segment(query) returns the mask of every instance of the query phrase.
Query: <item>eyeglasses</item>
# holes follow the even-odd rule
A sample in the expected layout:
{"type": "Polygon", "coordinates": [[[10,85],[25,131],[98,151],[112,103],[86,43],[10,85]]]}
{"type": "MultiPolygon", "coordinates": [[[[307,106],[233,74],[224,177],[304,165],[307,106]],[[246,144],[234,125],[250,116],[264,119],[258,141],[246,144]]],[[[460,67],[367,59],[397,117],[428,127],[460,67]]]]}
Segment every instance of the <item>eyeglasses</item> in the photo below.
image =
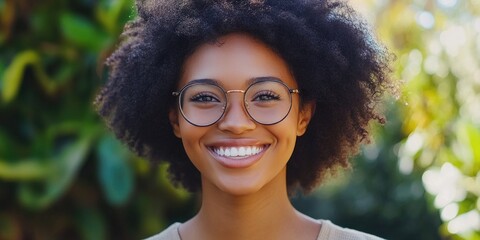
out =
{"type": "Polygon", "coordinates": [[[185,86],[179,92],[172,92],[172,96],[178,96],[178,104],[180,112],[186,121],[195,126],[203,127],[212,125],[219,121],[225,114],[228,103],[227,95],[231,93],[244,93],[243,97],[244,107],[251,119],[258,123],[265,125],[272,125],[278,123],[287,117],[291,109],[292,103],[291,93],[299,93],[299,89],[291,89],[279,79],[269,77],[267,78],[258,78],[244,90],[230,90],[226,91],[212,80],[208,79],[199,80],[195,80],[185,86]]]}

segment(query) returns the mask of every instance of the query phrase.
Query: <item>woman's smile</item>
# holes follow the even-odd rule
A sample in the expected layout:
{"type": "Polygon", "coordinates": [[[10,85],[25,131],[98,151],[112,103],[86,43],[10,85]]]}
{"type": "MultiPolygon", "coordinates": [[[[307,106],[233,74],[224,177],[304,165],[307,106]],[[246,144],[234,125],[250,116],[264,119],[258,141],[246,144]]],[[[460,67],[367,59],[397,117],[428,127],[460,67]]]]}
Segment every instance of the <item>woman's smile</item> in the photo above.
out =
{"type": "Polygon", "coordinates": [[[256,155],[262,152],[265,146],[240,146],[238,147],[213,147],[211,148],[216,154],[220,156],[232,158],[241,159],[254,155],[256,155]]]}
{"type": "Polygon", "coordinates": [[[254,144],[259,141],[253,140],[241,140],[236,139],[232,140],[228,140],[218,141],[211,145],[208,145],[207,148],[214,159],[224,167],[229,168],[247,168],[251,166],[260,161],[263,155],[268,149],[270,146],[270,144],[254,144]]]}

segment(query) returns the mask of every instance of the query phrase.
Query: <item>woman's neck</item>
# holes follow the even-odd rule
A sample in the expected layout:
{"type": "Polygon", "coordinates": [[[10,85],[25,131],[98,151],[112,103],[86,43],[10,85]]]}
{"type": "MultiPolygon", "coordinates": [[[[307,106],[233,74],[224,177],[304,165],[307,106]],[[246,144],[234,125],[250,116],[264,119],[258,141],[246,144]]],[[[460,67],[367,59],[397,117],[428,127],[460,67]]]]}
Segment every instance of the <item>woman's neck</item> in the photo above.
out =
{"type": "Polygon", "coordinates": [[[202,189],[202,205],[197,215],[181,227],[182,240],[197,239],[253,239],[315,239],[314,237],[308,238],[299,237],[297,234],[318,235],[318,223],[295,210],[291,204],[288,197],[285,178],[279,175],[280,179],[274,179],[260,190],[252,194],[238,196],[226,193],[211,185],[204,183],[202,189]]]}

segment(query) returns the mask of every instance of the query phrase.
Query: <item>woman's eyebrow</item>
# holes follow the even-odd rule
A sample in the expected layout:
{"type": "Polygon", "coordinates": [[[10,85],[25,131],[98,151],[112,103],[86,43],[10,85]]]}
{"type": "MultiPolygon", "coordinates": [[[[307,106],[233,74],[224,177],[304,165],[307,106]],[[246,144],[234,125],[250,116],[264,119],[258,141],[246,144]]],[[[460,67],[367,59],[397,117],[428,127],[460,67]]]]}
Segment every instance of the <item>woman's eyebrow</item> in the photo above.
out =
{"type": "MultiPolygon", "coordinates": [[[[188,84],[210,84],[219,86],[221,85],[217,80],[208,78],[203,78],[201,79],[195,79],[188,82],[188,84]]],[[[279,81],[283,82],[283,80],[277,77],[271,76],[264,76],[260,77],[256,77],[249,79],[247,83],[249,85],[262,81],[270,80],[279,81]]]]}
{"type": "Polygon", "coordinates": [[[188,84],[197,84],[201,83],[202,84],[206,84],[219,85],[218,81],[214,80],[216,79],[202,78],[204,79],[195,79],[188,82],[188,84]]]}
{"type": "Polygon", "coordinates": [[[263,77],[258,77],[252,78],[249,80],[249,84],[251,84],[262,81],[270,80],[279,81],[283,82],[283,80],[277,77],[271,76],[261,76],[263,77]]]}

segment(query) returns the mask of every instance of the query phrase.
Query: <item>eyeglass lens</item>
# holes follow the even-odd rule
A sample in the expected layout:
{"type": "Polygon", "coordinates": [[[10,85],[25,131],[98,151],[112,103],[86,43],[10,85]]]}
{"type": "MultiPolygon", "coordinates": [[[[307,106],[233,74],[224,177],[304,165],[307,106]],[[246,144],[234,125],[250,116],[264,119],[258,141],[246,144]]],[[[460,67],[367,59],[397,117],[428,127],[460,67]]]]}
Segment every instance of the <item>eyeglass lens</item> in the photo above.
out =
{"type": "MultiPolygon", "coordinates": [[[[214,84],[202,83],[197,83],[188,86],[181,91],[179,100],[180,110],[185,119],[194,125],[201,126],[207,126],[213,124],[223,117],[227,108],[227,94],[222,88],[214,84]]],[[[268,125],[277,123],[283,120],[289,113],[291,106],[291,97],[289,89],[282,83],[275,81],[260,81],[251,85],[245,90],[244,101],[245,108],[250,117],[254,120],[259,123],[268,125]]],[[[229,94],[237,94],[238,91],[227,93],[229,94]]]]}

